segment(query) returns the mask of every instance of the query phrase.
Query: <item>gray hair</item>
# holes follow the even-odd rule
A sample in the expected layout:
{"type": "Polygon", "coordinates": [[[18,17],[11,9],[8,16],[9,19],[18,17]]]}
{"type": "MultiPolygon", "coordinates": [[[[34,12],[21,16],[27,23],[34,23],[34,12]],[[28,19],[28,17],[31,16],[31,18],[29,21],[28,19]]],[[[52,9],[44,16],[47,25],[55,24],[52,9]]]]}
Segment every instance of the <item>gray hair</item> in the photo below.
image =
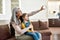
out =
{"type": "Polygon", "coordinates": [[[16,14],[19,8],[15,7],[12,11],[12,15],[11,22],[16,22],[14,23],[19,24],[21,22],[17,19],[16,14]]]}

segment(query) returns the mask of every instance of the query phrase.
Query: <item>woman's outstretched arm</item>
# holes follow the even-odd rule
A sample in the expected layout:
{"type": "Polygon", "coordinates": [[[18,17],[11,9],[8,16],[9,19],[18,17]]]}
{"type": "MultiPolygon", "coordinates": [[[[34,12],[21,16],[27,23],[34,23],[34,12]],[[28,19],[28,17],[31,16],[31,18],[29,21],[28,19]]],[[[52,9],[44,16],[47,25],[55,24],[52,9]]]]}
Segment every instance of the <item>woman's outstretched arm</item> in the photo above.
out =
{"type": "Polygon", "coordinates": [[[43,10],[44,10],[43,6],[38,10],[33,11],[27,14],[29,15],[30,16],[31,16],[43,10]]]}

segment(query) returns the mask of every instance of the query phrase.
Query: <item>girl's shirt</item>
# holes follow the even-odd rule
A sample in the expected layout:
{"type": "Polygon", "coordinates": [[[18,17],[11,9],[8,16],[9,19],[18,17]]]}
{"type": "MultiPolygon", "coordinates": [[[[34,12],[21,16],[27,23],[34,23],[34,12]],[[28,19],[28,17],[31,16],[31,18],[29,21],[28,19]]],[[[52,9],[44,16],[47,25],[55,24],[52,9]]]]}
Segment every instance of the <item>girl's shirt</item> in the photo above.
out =
{"type": "MultiPolygon", "coordinates": [[[[22,22],[21,28],[23,29],[29,27],[29,25],[32,23],[30,21],[26,22],[28,23],[22,22]]],[[[27,32],[32,32],[32,31],[31,27],[27,32]]]]}

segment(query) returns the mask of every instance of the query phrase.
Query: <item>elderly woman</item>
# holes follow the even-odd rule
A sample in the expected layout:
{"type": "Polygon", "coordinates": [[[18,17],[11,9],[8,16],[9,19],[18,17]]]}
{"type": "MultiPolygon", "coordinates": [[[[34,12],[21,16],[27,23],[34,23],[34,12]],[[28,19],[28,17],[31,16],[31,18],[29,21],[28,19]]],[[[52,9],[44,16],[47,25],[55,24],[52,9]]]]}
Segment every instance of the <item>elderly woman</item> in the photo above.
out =
{"type": "MultiPolygon", "coordinates": [[[[28,28],[21,29],[21,25],[22,17],[22,10],[21,12],[20,8],[14,8],[12,12],[11,25],[10,23],[11,29],[11,35],[15,36],[17,40],[21,40],[18,38],[21,37],[25,32],[31,28],[32,27],[26,27],[28,28]]],[[[28,14],[30,16],[31,16],[43,10],[43,5],[40,10],[34,11],[28,14]]],[[[41,35],[42,34],[38,35],[41,36],[41,35]]],[[[40,39],[41,39],[41,38],[40,37],[40,39]]]]}

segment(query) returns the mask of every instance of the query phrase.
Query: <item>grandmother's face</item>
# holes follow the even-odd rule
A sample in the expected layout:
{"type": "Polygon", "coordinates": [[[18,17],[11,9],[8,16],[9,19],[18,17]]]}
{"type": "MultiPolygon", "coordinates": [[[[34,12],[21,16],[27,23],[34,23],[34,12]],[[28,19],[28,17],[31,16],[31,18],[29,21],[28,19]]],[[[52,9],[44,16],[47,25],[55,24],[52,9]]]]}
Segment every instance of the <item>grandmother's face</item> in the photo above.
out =
{"type": "Polygon", "coordinates": [[[22,16],[22,11],[19,9],[18,8],[16,15],[17,16],[22,16]]]}

